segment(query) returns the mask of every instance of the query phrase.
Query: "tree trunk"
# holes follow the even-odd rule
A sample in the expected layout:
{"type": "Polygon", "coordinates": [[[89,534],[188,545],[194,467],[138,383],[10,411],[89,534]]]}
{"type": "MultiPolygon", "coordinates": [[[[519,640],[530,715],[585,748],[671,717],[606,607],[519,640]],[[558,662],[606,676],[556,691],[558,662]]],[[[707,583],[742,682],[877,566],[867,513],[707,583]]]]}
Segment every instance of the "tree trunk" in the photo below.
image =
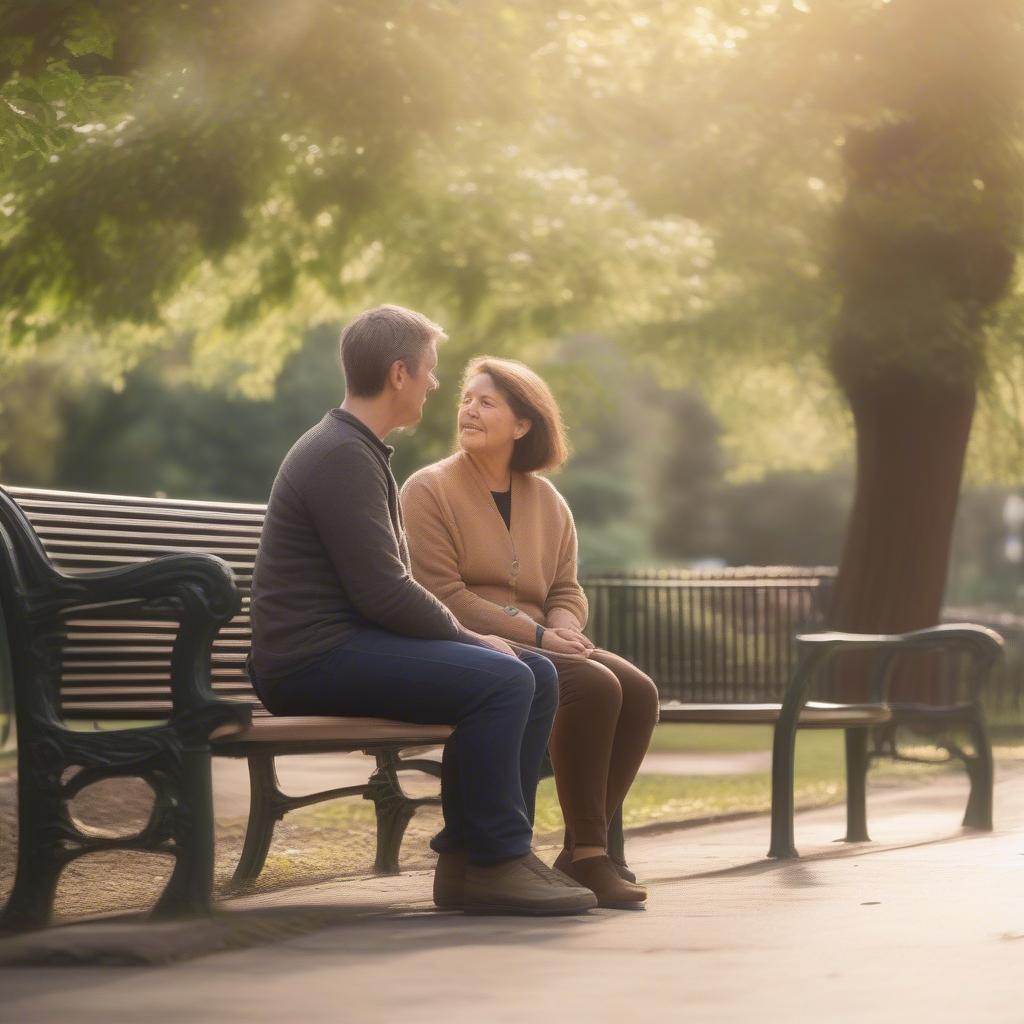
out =
{"type": "MultiPolygon", "coordinates": [[[[857,480],[856,491],[828,617],[830,628],[859,633],[899,633],[939,623],[965,454],[975,406],[974,386],[941,387],[906,376],[846,387],[857,430],[857,480]]],[[[893,681],[892,701],[930,702],[926,664],[907,665],[893,681]]],[[[862,665],[850,660],[840,668],[839,699],[860,701],[866,697],[868,684],[862,665]]]]}

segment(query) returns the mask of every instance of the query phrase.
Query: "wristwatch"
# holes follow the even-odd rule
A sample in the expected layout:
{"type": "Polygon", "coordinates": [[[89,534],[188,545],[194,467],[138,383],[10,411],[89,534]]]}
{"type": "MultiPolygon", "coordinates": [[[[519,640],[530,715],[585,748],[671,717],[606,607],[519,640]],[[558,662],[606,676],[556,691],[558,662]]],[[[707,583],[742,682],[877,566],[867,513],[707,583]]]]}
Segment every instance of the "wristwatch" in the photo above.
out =
{"type": "Polygon", "coordinates": [[[542,640],[545,632],[545,628],[539,624],[536,626],[535,645],[538,648],[542,648],[542,640]]]}

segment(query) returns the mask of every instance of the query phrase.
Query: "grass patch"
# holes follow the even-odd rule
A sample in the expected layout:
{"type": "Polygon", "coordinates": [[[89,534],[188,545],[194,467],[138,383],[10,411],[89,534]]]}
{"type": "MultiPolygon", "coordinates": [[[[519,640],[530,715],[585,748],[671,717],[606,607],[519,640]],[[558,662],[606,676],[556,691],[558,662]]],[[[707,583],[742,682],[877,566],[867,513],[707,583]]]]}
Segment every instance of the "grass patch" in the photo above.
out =
{"type": "MultiPolygon", "coordinates": [[[[771,802],[771,780],[769,771],[715,776],[652,774],[640,776],[635,782],[624,806],[624,820],[627,828],[662,821],[684,821],[744,812],[768,812],[771,802]]],[[[843,733],[838,730],[805,730],[797,734],[795,773],[795,804],[800,810],[840,803],[845,799],[845,758],[843,733]]],[[[726,726],[668,725],[657,728],[652,749],[668,752],[734,753],[771,750],[772,728],[764,726],[726,726]]],[[[872,765],[870,783],[897,782],[923,778],[945,768],[941,765],[928,765],[884,760],[872,765]]],[[[914,747],[914,755],[939,760],[944,755],[934,747],[914,747]]]]}
{"type": "Polygon", "coordinates": [[[366,826],[373,827],[375,822],[374,804],[370,801],[351,797],[345,797],[327,803],[294,812],[288,816],[288,820],[302,823],[317,828],[354,828],[366,826]]]}
{"type": "MultiPolygon", "coordinates": [[[[768,771],[726,775],[642,774],[635,782],[624,808],[625,825],[631,827],[660,822],[683,821],[743,812],[767,812],[770,808],[770,775],[768,771]]],[[[803,809],[841,803],[845,798],[844,740],[841,730],[806,730],[798,733],[795,778],[796,807],[803,809]]],[[[660,751],[724,753],[771,750],[772,727],[742,726],[665,725],[657,728],[652,748],[660,751]]],[[[288,818],[322,830],[372,828],[375,813],[369,801],[346,799],[302,811],[288,818]]],[[[871,767],[870,783],[879,784],[925,779],[945,769],[943,765],[914,764],[884,760],[871,767]]],[[[538,834],[557,832],[564,828],[553,779],[547,778],[538,786],[535,823],[538,834]]],[[[944,754],[935,748],[924,745],[904,750],[940,762],[944,754]]],[[[1024,759],[1024,746],[1004,750],[1008,758],[1024,759]]],[[[958,771],[958,761],[950,766],[958,771]]]]}
{"type": "MultiPolygon", "coordinates": [[[[770,808],[770,772],[762,772],[729,776],[693,776],[649,775],[638,778],[626,802],[624,816],[627,827],[659,821],[682,821],[737,812],[767,812],[770,808]]],[[[804,730],[797,733],[795,772],[795,803],[799,810],[844,802],[845,796],[845,759],[843,730],[804,730]]],[[[665,724],[657,728],[650,749],[664,753],[732,753],[772,750],[772,726],[744,725],[665,724]]],[[[881,759],[873,763],[869,776],[869,785],[928,779],[943,771],[963,771],[960,761],[948,761],[944,751],[927,743],[903,744],[899,747],[904,755],[931,760],[931,765],[881,759]]],[[[996,744],[994,751],[997,761],[1024,761],[1024,743],[996,744]]]]}
{"type": "Polygon", "coordinates": [[[660,725],[655,729],[649,749],[653,752],[707,752],[720,753],[771,750],[773,731],[772,726],[760,725],[727,725],[667,723],[660,725]]]}

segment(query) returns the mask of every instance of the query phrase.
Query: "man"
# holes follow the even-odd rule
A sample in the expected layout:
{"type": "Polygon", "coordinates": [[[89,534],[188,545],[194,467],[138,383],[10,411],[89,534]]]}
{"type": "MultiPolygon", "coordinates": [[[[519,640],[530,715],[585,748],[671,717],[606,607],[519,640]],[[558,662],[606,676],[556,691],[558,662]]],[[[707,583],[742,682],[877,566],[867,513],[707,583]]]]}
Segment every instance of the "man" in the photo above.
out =
{"type": "Polygon", "coordinates": [[[516,913],[576,913],[597,905],[593,895],[547,867],[530,851],[535,791],[557,701],[557,673],[546,657],[528,652],[518,657],[505,641],[465,631],[439,601],[412,579],[387,434],[419,422],[427,395],[438,386],[434,372],[442,329],[418,313],[396,306],[384,306],[361,313],[341,334],[341,355],[346,381],[345,400],[298,440],[283,462],[272,489],[253,576],[251,676],[255,687],[271,713],[287,715],[356,715],[455,726],[442,758],[443,829],[431,842],[440,855],[434,883],[434,901],[443,908],[516,913]]]}

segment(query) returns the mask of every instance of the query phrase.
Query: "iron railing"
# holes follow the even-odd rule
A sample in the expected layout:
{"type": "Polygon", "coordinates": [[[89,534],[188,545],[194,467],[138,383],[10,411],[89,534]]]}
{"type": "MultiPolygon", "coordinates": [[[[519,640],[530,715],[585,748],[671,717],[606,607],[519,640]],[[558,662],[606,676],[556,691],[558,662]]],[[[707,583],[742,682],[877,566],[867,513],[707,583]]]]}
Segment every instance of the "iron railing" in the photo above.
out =
{"type": "Polygon", "coordinates": [[[590,602],[589,635],[598,645],[619,654],[641,668],[657,682],[662,699],[695,703],[780,701],[793,664],[792,636],[798,631],[819,628],[833,570],[781,570],[760,568],[697,572],[672,570],[593,574],[582,581],[590,602]]]}
{"type": "MultiPolygon", "coordinates": [[[[793,634],[822,628],[836,569],[828,567],[744,567],[705,571],[670,569],[591,573],[582,580],[590,602],[589,636],[600,646],[619,654],[647,672],[657,683],[663,701],[731,703],[780,701],[794,664],[793,634]]],[[[990,710],[1020,710],[1024,693],[1024,618],[990,610],[953,608],[944,615],[944,621],[970,621],[990,626],[1003,634],[1007,642],[1005,664],[997,671],[983,699],[990,710]]],[[[929,662],[929,694],[936,703],[953,703],[970,698],[970,667],[964,659],[948,658],[929,662]]],[[[818,699],[837,699],[838,689],[834,676],[820,680],[814,692],[818,699]]]]}

